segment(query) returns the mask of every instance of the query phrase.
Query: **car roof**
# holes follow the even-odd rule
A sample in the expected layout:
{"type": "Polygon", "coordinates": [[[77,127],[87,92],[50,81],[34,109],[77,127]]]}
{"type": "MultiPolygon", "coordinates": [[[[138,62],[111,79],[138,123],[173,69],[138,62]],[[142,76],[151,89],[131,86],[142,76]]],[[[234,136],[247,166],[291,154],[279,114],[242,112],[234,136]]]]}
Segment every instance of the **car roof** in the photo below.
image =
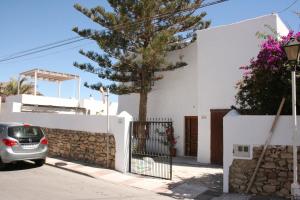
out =
{"type": "Polygon", "coordinates": [[[9,127],[14,126],[22,126],[26,123],[14,122],[0,122],[0,126],[5,126],[9,127]]]}

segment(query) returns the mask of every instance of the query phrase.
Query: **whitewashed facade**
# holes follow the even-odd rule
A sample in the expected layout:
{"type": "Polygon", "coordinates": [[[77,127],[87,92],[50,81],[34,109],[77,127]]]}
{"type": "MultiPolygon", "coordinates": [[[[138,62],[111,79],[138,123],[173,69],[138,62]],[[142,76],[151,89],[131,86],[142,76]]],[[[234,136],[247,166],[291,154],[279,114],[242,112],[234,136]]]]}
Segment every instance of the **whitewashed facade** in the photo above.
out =
{"type": "MultiPolygon", "coordinates": [[[[211,155],[211,130],[210,113],[211,109],[228,109],[235,104],[236,84],[242,77],[240,66],[248,64],[250,59],[258,54],[261,41],[256,35],[257,32],[273,34],[266,25],[271,27],[280,34],[285,35],[289,31],[276,14],[272,14],[251,19],[228,25],[221,26],[198,31],[197,36],[197,42],[186,48],[173,53],[167,58],[172,61],[177,61],[180,55],[184,55],[183,60],[189,64],[181,69],[164,73],[164,78],[156,83],[148,99],[148,117],[172,117],[174,124],[175,136],[179,137],[176,146],[178,155],[182,156],[185,155],[185,131],[184,116],[198,116],[198,149],[197,158],[198,162],[206,163],[210,163],[211,155]]],[[[119,101],[118,112],[127,111],[136,118],[138,115],[138,108],[139,98],[137,94],[119,96],[119,101]]]]}
{"type": "Polygon", "coordinates": [[[80,100],[74,99],[67,99],[52,97],[28,95],[16,95],[7,97],[5,103],[1,103],[1,97],[0,100],[0,122],[17,122],[35,125],[47,128],[61,129],[99,133],[106,133],[113,134],[116,142],[115,169],[122,172],[128,172],[129,163],[129,131],[130,121],[132,121],[132,116],[125,112],[120,113],[119,115],[115,115],[117,108],[117,104],[115,103],[111,104],[109,109],[109,122],[106,113],[106,105],[102,101],[98,101],[91,99],[84,99],[80,100]],[[29,111],[29,110],[24,111],[24,106],[29,106],[29,108],[36,108],[32,105],[37,105],[37,108],[43,107],[47,108],[47,112],[33,110],[29,111]],[[68,110],[68,108],[75,108],[82,109],[85,111],[89,111],[89,113],[78,113],[72,110],[68,110]],[[63,107],[66,111],[61,111],[63,107]],[[104,113],[100,112],[104,109],[104,113]]]}
{"type": "MultiPolygon", "coordinates": [[[[102,101],[96,100],[92,98],[84,99],[66,98],[43,96],[39,96],[24,94],[9,96],[5,98],[5,102],[0,107],[0,111],[11,112],[42,112],[46,113],[69,114],[79,114],[78,111],[79,109],[81,114],[90,115],[107,115],[107,101],[102,101]]],[[[116,115],[118,106],[118,102],[109,102],[109,115],[116,115]]]]}
{"type": "MultiPolygon", "coordinates": [[[[233,110],[224,117],[224,167],[223,180],[223,192],[229,192],[229,169],[234,159],[247,159],[251,160],[253,157],[253,147],[257,146],[264,145],[267,139],[272,125],[275,117],[274,115],[240,115],[233,110]],[[250,153],[250,157],[241,157],[233,155],[233,149],[234,145],[245,145],[249,146],[250,153]]],[[[275,127],[275,129],[269,145],[293,145],[293,140],[295,139],[293,136],[293,121],[292,116],[280,116],[280,117],[275,127]]],[[[300,119],[298,116],[297,120],[299,125],[300,119]]],[[[296,138],[298,141],[299,143],[299,138],[296,138]]]]}

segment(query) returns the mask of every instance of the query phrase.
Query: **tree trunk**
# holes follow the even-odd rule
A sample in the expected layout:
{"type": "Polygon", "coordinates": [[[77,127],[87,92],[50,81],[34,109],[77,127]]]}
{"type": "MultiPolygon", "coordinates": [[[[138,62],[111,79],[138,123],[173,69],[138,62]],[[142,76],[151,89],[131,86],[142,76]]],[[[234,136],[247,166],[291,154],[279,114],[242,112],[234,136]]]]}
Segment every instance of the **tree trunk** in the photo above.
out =
{"type": "Polygon", "coordinates": [[[147,113],[147,101],[148,97],[147,99],[148,95],[146,91],[145,93],[144,91],[140,93],[139,109],[139,118],[138,120],[142,122],[145,122],[146,121],[147,113]]]}
{"type": "Polygon", "coordinates": [[[139,114],[138,137],[138,150],[141,152],[145,152],[146,150],[146,129],[147,111],[147,101],[148,93],[143,91],[140,94],[139,110],[139,114]]]}

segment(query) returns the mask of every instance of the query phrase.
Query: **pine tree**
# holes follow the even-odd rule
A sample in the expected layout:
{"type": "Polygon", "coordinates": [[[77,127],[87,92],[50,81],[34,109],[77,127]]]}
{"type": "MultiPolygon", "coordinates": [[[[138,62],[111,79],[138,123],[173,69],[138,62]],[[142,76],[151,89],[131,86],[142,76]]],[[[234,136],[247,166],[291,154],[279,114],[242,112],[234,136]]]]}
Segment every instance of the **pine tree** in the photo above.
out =
{"type": "Polygon", "coordinates": [[[73,28],[73,31],[83,37],[95,41],[104,52],[102,55],[92,51],[86,51],[80,50],[80,54],[84,55],[99,66],[94,66],[89,63],[79,63],[75,62],[74,66],[82,70],[96,74],[101,79],[106,79],[112,81],[112,84],[103,86],[102,83],[91,84],[85,83],[85,86],[97,90],[101,87],[109,88],[112,93],[119,95],[134,93],[140,94],[139,111],[139,121],[145,121],[147,114],[147,98],[153,84],[157,81],[163,78],[162,72],[173,70],[184,66],[188,63],[183,62],[180,56],[176,62],[170,62],[165,59],[169,52],[184,48],[196,40],[196,31],[207,28],[211,22],[202,20],[206,15],[206,13],[195,14],[201,5],[202,0],[108,0],[113,11],[106,11],[103,7],[99,6],[89,9],[77,4],[73,7],[103,28],[99,30],[73,28]]]}

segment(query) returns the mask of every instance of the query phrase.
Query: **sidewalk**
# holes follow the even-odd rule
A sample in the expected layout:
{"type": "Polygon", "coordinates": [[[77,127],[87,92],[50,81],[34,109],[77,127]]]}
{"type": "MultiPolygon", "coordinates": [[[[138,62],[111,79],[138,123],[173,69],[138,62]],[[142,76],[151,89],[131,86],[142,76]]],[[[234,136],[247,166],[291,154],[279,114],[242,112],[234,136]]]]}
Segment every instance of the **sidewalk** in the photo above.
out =
{"type": "Polygon", "coordinates": [[[54,158],[47,158],[46,164],[67,170],[94,178],[104,180],[110,182],[139,188],[157,192],[166,192],[166,185],[172,181],[141,176],[132,174],[125,174],[114,170],[97,167],[98,166],[89,165],[79,162],[70,162],[65,160],[54,158]]]}
{"type": "Polygon", "coordinates": [[[173,168],[173,180],[167,180],[137,175],[129,173],[124,174],[114,170],[102,168],[85,163],[72,161],[72,162],[61,159],[53,158],[47,158],[46,163],[48,165],[56,167],[98,179],[114,183],[152,191],[159,194],[169,196],[178,199],[189,199],[212,200],[233,200],[272,199],[267,197],[260,198],[247,195],[233,194],[222,194],[222,179],[223,171],[221,168],[213,166],[197,164],[189,162],[181,162],[182,160],[175,161],[173,168]]]}
{"type": "Polygon", "coordinates": [[[223,172],[221,168],[212,167],[199,165],[191,163],[186,164],[178,162],[178,163],[173,165],[173,180],[167,180],[137,175],[129,173],[124,174],[114,170],[102,168],[88,164],[72,161],[72,162],[56,158],[47,158],[46,164],[84,175],[94,178],[128,186],[149,190],[160,194],[178,198],[194,199],[201,194],[211,189],[215,192],[213,195],[221,196],[222,184],[222,174],[223,172]]]}

